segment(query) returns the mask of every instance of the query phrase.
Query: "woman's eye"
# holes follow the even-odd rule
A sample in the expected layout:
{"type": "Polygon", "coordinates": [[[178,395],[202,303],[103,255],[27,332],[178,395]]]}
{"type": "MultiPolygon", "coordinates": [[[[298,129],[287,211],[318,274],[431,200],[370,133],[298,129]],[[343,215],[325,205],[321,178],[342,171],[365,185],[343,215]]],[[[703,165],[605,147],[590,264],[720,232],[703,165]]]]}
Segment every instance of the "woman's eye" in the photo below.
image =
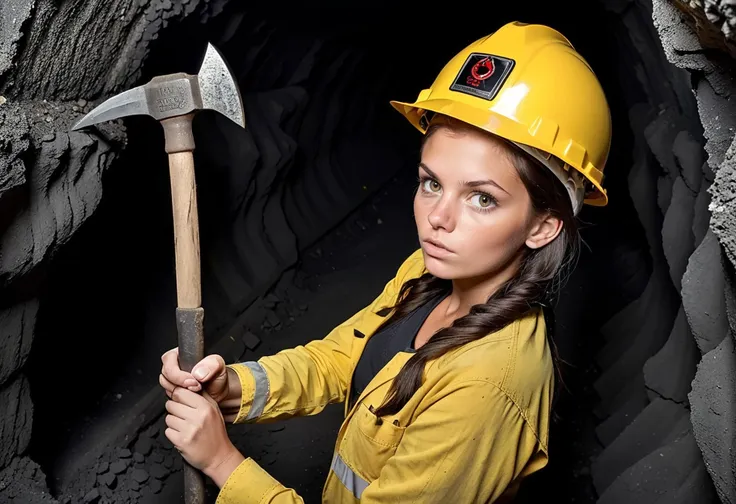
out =
{"type": "Polygon", "coordinates": [[[440,184],[435,180],[431,179],[427,179],[424,183],[424,189],[429,192],[436,192],[440,190],[440,184]]]}
{"type": "Polygon", "coordinates": [[[486,194],[475,194],[472,199],[474,205],[483,208],[487,208],[492,206],[495,202],[494,198],[486,194]]]}

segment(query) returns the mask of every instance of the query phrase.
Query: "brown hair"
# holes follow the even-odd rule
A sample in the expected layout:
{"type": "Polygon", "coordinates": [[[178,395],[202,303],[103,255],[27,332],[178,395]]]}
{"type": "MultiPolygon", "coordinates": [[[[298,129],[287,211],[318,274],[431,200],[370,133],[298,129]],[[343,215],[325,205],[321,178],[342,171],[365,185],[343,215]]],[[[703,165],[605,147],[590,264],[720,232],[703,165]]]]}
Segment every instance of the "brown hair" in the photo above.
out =
{"type": "MultiPolygon", "coordinates": [[[[537,249],[524,248],[519,269],[515,275],[496,290],[485,303],[473,306],[468,314],[455,320],[451,325],[436,332],[429,341],[417,350],[402,368],[394,380],[384,402],[374,413],[379,416],[394,414],[402,408],[421,385],[423,372],[426,363],[464,345],[497,331],[534,310],[543,309],[548,322],[547,329],[556,373],[560,376],[557,352],[552,336],[553,316],[551,304],[567,269],[573,265],[579,251],[579,238],[577,224],[568,194],[554,174],[514,144],[494,135],[493,137],[507,146],[507,155],[517,171],[529,194],[534,211],[540,214],[546,212],[562,220],[563,226],[558,237],[545,246],[537,249]]],[[[426,273],[421,277],[406,281],[401,287],[396,305],[392,307],[393,313],[381,326],[397,321],[436,296],[449,292],[452,282],[426,273]]],[[[431,124],[423,140],[422,149],[430,137],[442,127],[456,134],[473,127],[456,120],[444,118],[441,122],[431,124]]]]}

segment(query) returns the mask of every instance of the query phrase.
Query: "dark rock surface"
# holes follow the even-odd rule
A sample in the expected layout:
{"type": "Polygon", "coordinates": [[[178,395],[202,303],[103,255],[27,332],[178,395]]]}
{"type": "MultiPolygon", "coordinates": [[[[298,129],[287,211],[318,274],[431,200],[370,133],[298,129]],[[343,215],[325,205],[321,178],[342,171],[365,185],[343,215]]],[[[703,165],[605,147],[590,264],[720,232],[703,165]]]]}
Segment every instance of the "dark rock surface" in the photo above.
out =
{"type": "MultiPolygon", "coordinates": [[[[603,504],[629,503],[634,504],[648,504],[654,502],[673,502],[680,489],[680,484],[689,477],[692,471],[702,466],[698,446],[689,430],[662,447],[652,451],[624,471],[602,494],[597,502],[603,504]]],[[[712,483],[706,482],[698,489],[696,502],[713,503],[712,483]]]]}
{"type": "Polygon", "coordinates": [[[676,299],[673,295],[669,274],[659,265],[655,265],[655,269],[641,298],[626,308],[626,321],[623,327],[616,325],[614,319],[609,320],[603,330],[611,335],[610,340],[598,355],[599,366],[604,369],[595,383],[595,387],[602,400],[601,408],[606,408],[606,403],[611,402],[611,410],[621,403],[613,401],[634,377],[638,375],[649,358],[658,353],[669,337],[674,319],[669,315],[676,313],[677,308],[676,299]],[[650,316],[657,312],[657,317],[650,316]]]}
{"type": "Polygon", "coordinates": [[[0,40],[13,41],[14,27],[24,22],[23,44],[0,44],[0,55],[15,62],[5,76],[0,65],[0,77],[4,77],[2,89],[9,95],[21,95],[30,100],[53,99],[63,101],[90,100],[105,94],[114,94],[128,88],[140,77],[143,64],[149,53],[150,45],[169,24],[196,14],[203,23],[225,3],[217,0],[117,0],[101,3],[96,1],[72,0],[60,2],[25,0],[12,0],[7,19],[16,19],[15,24],[11,23],[8,31],[0,40]],[[76,48],[92,48],[83,51],[76,48]]]}
{"type": "Polygon", "coordinates": [[[657,396],[680,404],[686,403],[687,397],[696,368],[701,356],[694,339],[683,308],[681,306],[668,340],[658,353],[649,359],[644,366],[644,375],[646,386],[653,401],[657,396]]]}
{"type": "Polygon", "coordinates": [[[681,290],[682,276],[685,272],[688,260],[694,249],[694,238],[691,231],[694,217],[695,198],[696,194],[688,186],[683,177],[678,176],[673,183],[671,204],[666,213],[662,230],[663,249],[669,265],[673,284],[677,290],[681,290]]]}
{"type": "Polygon", "coordinates": [[[689,324],[701,353],[706,354],[716,347],[726,335],[728,331],[728,324],[725,301],[725,275],[722,265],[722,251],[713,233],[709,231],[695,253],[690,257],[688,268],[683,279],[682,300],[689,324]]]}
{"type": "MultiPolygon", "coordinates": [[[[49,493],[45,475],[40,466],[28,457],[14,457],[11,463],[0,470],[0,497],[9,504],[59,504],[56,498],[49,493]]],[[[64,504],[69,504],[69,500],[64,504]]]]}
{"type": "Polygon", "coordinates": [[[697,372],[689,398],[692,405],[692,416],[693,432],[702,452],[705,463],[712,477],[719,496],[723,503],[736,503],[736,489],[734,485],[736,478],[736,454],[733,449],[734,427],[736,423],[736,356],[734,352],[734,338],[727,334],[716,348],[704,355],[697,372]]]}
{"type": "Polygon", "coordinates": [[[30,17],[35,2],[32,0],[8,0],[0,4],[0,18],[3,22],[0,25],[0,77],[12,67],[17,56],[18,48],[23,37],[23,28],[30,17]]]}
{"type": "MultiPolygon", "coordinates": [[[[31,118],[30,132],[31,142],[21,144],[27,149],[21,152],[23,156],[35,160],[31,166],[25,166],[25,181],[23,198],[18,198],[12,221],[8,222],[0,239],[0,249],[4,250],[0,258],[0,275],[6,287],[23,290],[24,286],[14,284],[25,276],[29,276],[39,266],[50,259],[58,248],[65,244],[95,210],[102,197],[102,176],[115,157],[111,149],[121,138],[121,127],[114,125],[103,128],[109,136],[106,140],[92,138],[88,133],[54,132],[56,128],[66,128],[74,116],[53,103],[33,104],[29,114],[31,118]]],[[[10,122],[6,123],[11,130],[14,124],[10,122]]],[[[18,143],[14,142],[10,145],[15,149],[18,143]]]]}
{"type": "Polygon", "coordinates": [[[662,497],[655,504],[686,504],[698,502],[717,502],[718,498],[709,475],[704,466],[698,464],[694,468],[683,482],[675,489],[668,489],[662,493],[662,497]]]}
{"type": "Polygon", "coordinates": [[[21,198],[22,187],[26,184],[26,167],[22,157],[29,147],[29,127],[26,117],[22,108],[15,104],[9,103],[3,97],[4,104],[0,104],[0,151],[3,155],[0,159],[0,208],[2,217],[0,221],[0,229],[4,229],[11,220],[7,214],[12,214],[16,203],[10,200],[21,198]]]}
{"type": "Polygon", "coordinates": [[[6,382],[11,374],[23,367],[29,357],[38,307],[38,301],[34,299],[27,302],[17,304],[5,310],[0,311],[0,327],[4,329],[3,337],[0,341],[0,383],[6,382]]]}
{"type": "Polygon", "coordinates": [[[607,446],[592,466],[592,475],[598,494],[602,495],[614,480],[628,468],[657,448],[667,443],[673,432],[677,435],[689,429],[688,411],[682,406],[666,399],[654,399],[617,438],[607,446]]]}
{"type": "Polygon", "coordinates": [[[30,442],[32,414],[33,406],[27,381],[22,375],[17,375],[14,379],[6,383],[0,391],[0,430],[0,467],[4,467],[13,461],[14,457],[25,452],[30,442]]]}

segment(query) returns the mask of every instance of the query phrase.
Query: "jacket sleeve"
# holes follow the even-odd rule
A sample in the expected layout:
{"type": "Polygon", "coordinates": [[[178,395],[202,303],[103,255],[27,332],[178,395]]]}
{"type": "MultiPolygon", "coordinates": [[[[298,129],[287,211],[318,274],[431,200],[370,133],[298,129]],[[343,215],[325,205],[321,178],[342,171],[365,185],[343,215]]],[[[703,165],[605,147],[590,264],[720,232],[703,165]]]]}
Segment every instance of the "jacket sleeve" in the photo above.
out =
{"type": "Polygon", "coordinates": [[[396,452],[383,467],[378,478],[367,486],[361,496],[361,504],[476,502],[499,503],[501,497],[507,489],[515,487],[523,477],[547,465],[547,455],[538,437],[511,399],[494,384],[483,380],[466,380],[443,388],[440,395],[406,428],[396,452]]]}
{"type": "Polygon", "coordinates": [[[378,311],[386,304],[393,304],[407,274],[420,258],[421,248],[403,262],[394,277],[387,283],[379,296],[370,304],[333,329],[326,337],[252,361],[227,365],[238,374],[242,391],[241,407],[233,423],[242,423],[246,422],[265,423],[290,417],[319,414],[328,404],[344,401],[347,395],[348,380],[354,366],[351,349],[355,339],[353,327],[370,312],[378,311]]]}
{"type": "Polygon", "coordinates": [[[303,504],[304,500],[292,489],[288,488],[281,484],[251,458],[246,458],[233,472],[220,490],[215,504],[303,504]]]}

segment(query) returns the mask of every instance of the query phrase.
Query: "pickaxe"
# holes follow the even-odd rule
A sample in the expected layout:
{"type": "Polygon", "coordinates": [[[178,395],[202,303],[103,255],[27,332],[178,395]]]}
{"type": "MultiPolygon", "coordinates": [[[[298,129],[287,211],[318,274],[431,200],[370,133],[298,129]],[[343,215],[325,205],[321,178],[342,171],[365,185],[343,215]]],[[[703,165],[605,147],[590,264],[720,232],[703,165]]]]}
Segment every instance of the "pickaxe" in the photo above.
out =
{"type": "MultiPolygon", "coordinates": [[[[197,75],[178,73],[155,77],[145,84],[116,95],[99,105],[73,126],[72,131],[103,122],[133,115],[148,115],[162,122],[165,138],[165,149],[169,157],[175,249],[177,298],[176,319],[178,335],[179,364],[181,369],[189,372],[196,363],[204,357],[203,321],[205,312],[201,306],[201,283],[199,231],[193,152],[195,145],[192,132],[192,121],[197,112],[204,109],[215,110],[244,128],[245,122],[241,95],[231,72],[221,54],[209,43],[205,56],[197,75]]],[[[184,492],[186,504],[202,504],[204,500],[204,483],[202,474],[184,461],[184,492]]]]}

